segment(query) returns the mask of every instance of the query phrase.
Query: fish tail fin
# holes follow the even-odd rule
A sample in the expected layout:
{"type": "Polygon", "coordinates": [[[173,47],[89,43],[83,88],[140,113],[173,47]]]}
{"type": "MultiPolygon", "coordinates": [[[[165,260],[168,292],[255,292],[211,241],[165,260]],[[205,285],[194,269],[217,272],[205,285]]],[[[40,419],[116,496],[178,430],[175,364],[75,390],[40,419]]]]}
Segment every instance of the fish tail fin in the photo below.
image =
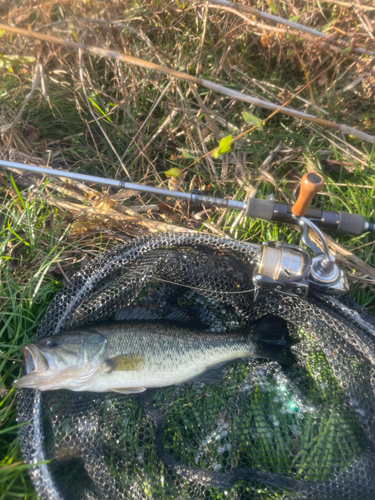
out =
{"type": "Polygon", "coordinates": [[[269,344],[276,345],[286,345],[286,338],[289,332],[286,320],[277,316],[270,314],[268,314],[260,319],[253,322],[250,327],[252,335],[260,342],[265,345],[269,344]]]}
{"type": "Polygon", "coordinates": [[[248,337],[249,342],[253,347],[253,353],[252,357],[271,359],[277,361],[282,364],[290,365],[293,361],[293,357],[287,345],[286,338],[289,333],[287,322],[283,319],[273,315],[269,314],[252,323],[246,334],[248,337]]]}

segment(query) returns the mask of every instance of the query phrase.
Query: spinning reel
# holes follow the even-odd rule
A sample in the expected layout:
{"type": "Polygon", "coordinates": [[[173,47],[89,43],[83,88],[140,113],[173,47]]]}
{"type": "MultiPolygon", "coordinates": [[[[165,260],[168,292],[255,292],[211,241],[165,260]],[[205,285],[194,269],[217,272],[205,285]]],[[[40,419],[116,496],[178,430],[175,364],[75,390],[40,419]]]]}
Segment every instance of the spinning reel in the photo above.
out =
{"type": "Polygon", "coordinates": [[[306,296],[310,286],[324,293],[337,294],[342,294],[349,291],[348,283],[344,272],[338,268],[334,257],[330,252],[324,236],[318,227],[309,219],[305,217],[309,201],[323,187],[323,179],[318,173],[307,173],[302,177],[298,199],[291,208],[291,216],[289,221],[301,226],[302,241],[314,255],[311,259],[310,253],[298,246],[277,242],[267,242],[263,244],[258,261],[254,263],[256,271],[253,280],[256,290],[255,297],[257,297],[260,289],[265,287],[274,289],[278,292],[289,296],[300,297],[306,296]],[[308,236],[308,229],[314,231],[321,241],[323,250],[313,243],[308,236]]]}

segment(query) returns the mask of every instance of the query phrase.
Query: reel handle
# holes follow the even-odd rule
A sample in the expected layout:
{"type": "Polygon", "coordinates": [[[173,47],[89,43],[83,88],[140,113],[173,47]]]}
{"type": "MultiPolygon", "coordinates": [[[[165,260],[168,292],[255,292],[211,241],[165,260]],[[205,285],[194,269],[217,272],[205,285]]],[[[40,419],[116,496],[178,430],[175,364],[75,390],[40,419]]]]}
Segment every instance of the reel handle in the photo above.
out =
{"type": "Polygon", "coordinates": [[[323,177],[319,174],[315,172],[311,172],[305,174],[302,178],[300,184],[300,190],[298,198],[294,204],[291,209],[292,213],[296,216],[304,216],[307,210],[309,203],[313,197],[318,193],[323,186],[324,182],[323,177]]]}

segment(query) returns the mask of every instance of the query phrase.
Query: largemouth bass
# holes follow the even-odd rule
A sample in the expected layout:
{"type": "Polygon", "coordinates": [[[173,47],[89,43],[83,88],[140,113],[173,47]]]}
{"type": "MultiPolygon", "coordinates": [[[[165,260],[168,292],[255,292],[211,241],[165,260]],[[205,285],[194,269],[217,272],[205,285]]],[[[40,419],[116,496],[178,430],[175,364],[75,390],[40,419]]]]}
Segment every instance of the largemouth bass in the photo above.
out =
{"type": "MultiPolygon", "coordinates": [[[[40,340],[23,348],[27,374],[14,382],[15,388],[32,388],[42,390],[68,389],[74,391],[80,391],[134,393],[142,392],[148,388],[164,387],[192,380],[217,365],[239,358],[253,358],[262,357],[276,359],[275,352],[269,352],[261,346],[256,332],[252,329],[231,333],[213,333],[193,329],[184,324],[163,320],[118,321],[66,332],[40,340]]],[[[270,333],[275,337],[275,330],[270,333]]]]}

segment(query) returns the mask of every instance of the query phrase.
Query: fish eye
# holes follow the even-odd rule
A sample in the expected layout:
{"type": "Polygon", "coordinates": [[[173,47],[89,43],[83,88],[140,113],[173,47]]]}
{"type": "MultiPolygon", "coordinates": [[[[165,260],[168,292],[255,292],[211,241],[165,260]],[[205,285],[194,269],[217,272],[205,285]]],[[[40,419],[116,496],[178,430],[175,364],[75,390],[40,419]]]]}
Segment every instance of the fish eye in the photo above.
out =
{"type": "Polygon", "coordinates": [[[60,344],[59,339],[53,337],[49,339],[46,344],[48,347],[52,348],[56,347],[60,344]]]}

